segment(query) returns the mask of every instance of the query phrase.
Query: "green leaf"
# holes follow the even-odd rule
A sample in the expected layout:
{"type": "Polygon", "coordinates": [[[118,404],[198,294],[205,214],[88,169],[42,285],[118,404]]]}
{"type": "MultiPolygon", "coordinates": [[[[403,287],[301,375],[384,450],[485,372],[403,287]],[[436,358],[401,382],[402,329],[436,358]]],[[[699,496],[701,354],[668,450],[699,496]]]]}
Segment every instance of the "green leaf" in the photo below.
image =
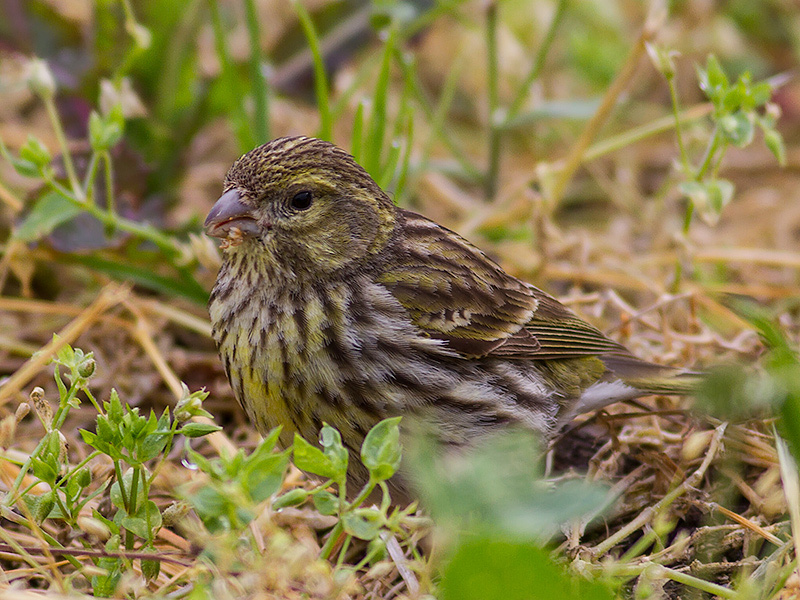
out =
{"type": "Polygon", "coordinates": [[[213,424],[205,423],[196,423],[188,423],[179,429],[177,432],[189,438],[195,438],[202,437],[214,432],[222,430],[222,427],[213,424]]]}
{"type": "Polygon", "coordinates": [[[12,157],[8,158],[17,173],[26,177],[35,178],[40,176],[40,169],[36,164],[29,161],[12,157]]]}
{"type": "Polygon", "coordinates": [[[38,171],[51,163],[52,158],[50,153],[46,146],[37,138],[29,133],[26,143],[20,149],[19,153],[22,160],[29,162],[36,166],[38,171]]]}
{"type": "Polygon", "coordinates": [[[164,450],[172,438],[172,433],[168,429],[167,431],[148,433],[146,437],[137,444],[137,449],[136,456],[139,461],[146,462],[160,455],[164,450]]]}
{"type": "Polygon", "coordinates": [[[339,477],[332,477],[335,481],[340,481],[344,479],[346,475],[349,458],[349,453],[343,446],[340,433],[336,430],[325,422],[320,433],[320,442],[323,448],[323,452],[331,461],[339,477]]]}
{"type": "Polygon", "coordinates": [[[691,201],[704,221],[713,227],[718,222],[723,209],[732,199],[735,189],[732,183],[723,179],[715,179],[702,182],[691,181],[682,183],[679,188],[691,201]]]}
{"type": "Polygon", "coordinates": [[[289,507],[298,506],[304,503],[307,499],[309,495],[309,491],[299,488],[295,488],[278,497],[273,503],[272,507],[274,510],[278,510],[289,507]]]}
{"type": "Polygon", "coordinates": [[[349,457],[341,442],[341,437],[338,431],[326,424],[321,431],[321,438],[322,450],[311,444],[295,433],[293,450],[294,464],[299,468],[322,477],[332,479],[337,482],[342,482],[346,478],[348,461],[349,457]]]}
{"type": "Polygon", "coordinates": [[[161,514],[156,504],[152,501],[148,499],[141,507],[134,516],[126,516],[121,519],[121,525],[126,529],[143,539],[152,539],[161,526],[162,522],[161,514]]]}
{"type": "Polygon", "coordinates": [[[35,477],[44,482],[50,484],[54,484],[57,476],[57,470],[55,466],[38,458],[31,458],[31,468],[35,477]]]}
{"type": "Polygon", "coordinates": [[[759,82],[759,83],[752,85],[750,89],[750,95],[756,107],[760,107],[766,104],[771,99],[773,90],[771,85],[767,82],[759,82]]]}
{"type": "Polygon", "coordinates": [[[141,559],[141,565],[142,573],[144,576],[146,581],[150,582],[156,579],[160,573],[160,568],[161,562],[158,560],[149,560],[141,559]]]}
{"type": "Polygon", "coordinates": [[[330,492],[325,490],[322,490],[315,493],[312,498],[315,507],[317,511],[324,515],[332,515],[337,513],[340,505],[339,498],[330,492]]]}
{"type": "Polygon", "coordinates": [[[324,454],[322,450],[310,444],[296,432],[293,447],[293,461],[296,467],[307,472],[331,479],[338,478],[340,474],[329,457],[324,454]]]}
{"type": "Polygon", "coordinates": [[[782,399],[773,379],[767,375],[748,371],[740,365],[724,365],[710,368],[695,390],[696,403],[695,408],[699,411],[725,420],[738,421],[745,420],[779,407],[782,399]]]}
{"type": "Polygon", "coordinates": [[[786,166],[786,149],[781,134],[772,128],[764,128],[763,131],[765,144],[776,158],[781,166],[786,166]]]}
{"type": "Polygon", "coordinates": [[[469,528],[475,531],[485,531],[494,535],[505,534],[520,539],[544,540],[557,533],[562,525],[576,518],[599,512],[606,504],[606,491],[600,486],[577,482],[566,482],[554,487],[541,479],[541,469],[534,458],[539,454],[537,437],[529,433],[514,431],[483,439],[473,448],[457,455],[449,454],[426,438],[416,438],[416,443],[410,446],[408,456],[420,498],[438,525],[453,532],[469,528]]]}
{"type": "Polygon", "coordinates": [[[743,111],[738,111],[734,113],[726,115],[720,118],[718,122],[726,139],[734,145],[741,148],[748,145],[752,142],[755,128],[754,123],[754,117],[752,113],[747,113],[743,111]]]}
{"type": "Polygon", "coordinates": [[[105,118],[95,111],[90,114],[89,125],[89,139],[92,149],[97,152],[101,152],[106,151],[112,147],[121,139],[124,127],[124,120],[122,116],[121,107],[116,104],[105,118]]]}
{"type": "Polygon", "coordinates": [[[363,540],[372,540],[378,536],[383,520],[383,515],[379,510],[372,508],[359,508],[342,515],[341,519],[345,532],[353,536],[363,540]]]}
{"type": "Polygon", "coordinates": [[[31,209],[14,231],[14,238],[23,242],[29,242],[36,241],[50,234],[54,229],[82,212],[73,202],[56,192],[50,192],[45,194],[34,203],[31,209]]]}
{"type": "Polygon", "coordinates": [[[720,64],[715,56],[711,53],[708,57],[705,69],[698,67],[698,76],[701,88],[709,99],[719,108],[725,93],[727,92],[730,86],[729,81],[720,64]]]}
{"type": "Polygon", "coordinates": [[[552,562],[548,551],[530,544],[486,538],[480,539],[474,538],[460,544],[444,570],[441,584],[442,600],[547,600],[572,598],[583,600],[613,600],[616,596],[604,585],[571,574],[552,562]]]}
{"type": "Polygon", "coordinates": [[[289,450],[277,453],[268,448],[261,452],[253,451],[258,453],[257,460],[253,460],[251,455],[242,470],[240,481],[254,503],[262,502],[274,494],[280,489],[289,460],[289,450]]]}
{"type": "Polygon", "coordinates": [[[402,417],[395,417],[383,420],[373,427],[366,436],[361,449],[361,456],[363,464],[368,468],[374,481],[383,481],[390,478],[398,469],[401,461],[402,447],[400,443],[399,423],[402,417]]]}
{"type": "Polygon", "coordinates": [[[116,390],[112,389],[109,400],[105,405],[108,418],[110,423],[117,424],[121,423],[124,413],[122,403],[116,390]]]}
{"type": "Polygon", "coordinates": [[[212,520],[224,515],[227,511],[229,499],[213,487],[209,486],[204,486],[186,498],[194,508],[198,515],[203,521],[212,520]]]}

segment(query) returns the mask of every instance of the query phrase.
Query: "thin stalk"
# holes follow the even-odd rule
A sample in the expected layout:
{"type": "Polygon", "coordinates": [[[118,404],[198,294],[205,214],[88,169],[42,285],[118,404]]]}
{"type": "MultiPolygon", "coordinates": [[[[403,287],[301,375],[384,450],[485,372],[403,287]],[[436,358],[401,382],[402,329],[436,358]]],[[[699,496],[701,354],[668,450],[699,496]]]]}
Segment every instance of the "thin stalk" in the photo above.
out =
{"type": "Polygon", "coordinates": [[[363,145],[363,130],[364,120],[365,100],[358,103],[353,120],[353,126],[351,140],[351,153],[356,160],[356,161],[361,162],[361,158],[363,145]]]}
{"type": "Polygon", "coordinates": [[[268,93],[266,81],[261,68],[260,30],[254,0],[244,0],[245,10],[245,18],[248,31],[250,47],[250,67],[253,84],[253,92],[255,104],[255,111],[254,124],[257,144],[266,143],[270,138],[268,114],[268,93]]]}
{"type": "Polygon", "coordinates": [[[618,74],[604,96],[602,102],[593,116],[589,121],[564,162],[564,166],[560,173],[549,195],[550,206],[555,208],[561,200],[568,183],[582,162],[586,151],[600,129],[604,125],[615,106],[620,95],[629,84],[635,75],[641,57],[646,50],[646,43],[652,38],[660,28],[663,17],[647,20],[643,27],[639,37],[630,52],[618,74]]]}
{"type": "Polygon", "coordinates": [[[496,193],[500,161],[501,139],[502,134],[498,121],[498,83],[499,77],[497,39],[498,7],[496,2],[490,2],[487,11],[486,25],[488,68],[488,80],[487,84],[488,100],[488,153],[489,161],[488,168],[485,178],[485,200],[492,200],[496,193]]]}
{"type": "Polygon", "coordinates": [[[393,51],[397,42],[397,27],[394,23],[389,29],[382,55],[381,65],[373,97],[371,114],[364,147],[365,151],[363,155],[364,167],[375,178],[380,177],[380,166],[385,136],[389,81],[393,51]]]}
{"type": "Polygon", "coordinates": [[[544,66],[545,61],[555,37],[556,31],[563,20],[566,10],[568,0],[559,0],[554,16],[549,25],[538,51],[531,69],[523,83],[520,86],[514,99],[511,104],[505,119],[506,124],[517,116],[523,105],[528,94],[529,89],[533,82],[537,80],[544,66]]]}
{"type": "MultiPolygon", "coordinates": [[[[448,128],[442,126],[448,112],[454,96],[458,77],[448,75],[438,105],[434,111],[425,95],[417,73],[412,73],[412,81],[414,94],[427,119],[431,124],[431,138],[435,137],[445,145],[459,165],[462,171],[472,180],[479,181],[484,177],[481,171],[474,165],[470,161],[464,152],[461,144],[454,140],[448,128]]],[[[451,68],[451,73],[459,68],[457,64],[451,68]]]]}
{"type": "Polygon", "coordinates": [[[110,153],[107,150],[102,153],[102,158],[104,163],[104,167],[106,202],[106,206],[108,213],[113,215],[116,213],[115,206],[115,202],[113,172],[110,153]]]}
{"type": "Polygon", "coordinates": [[[712,138],[707,147],[702,161],[693,177],[693,181],[701,181],[704,176],[713,163],[713,159],[719,147],[722,136],[718,126],[715,126],[712,138]]]}
{"type": "Polygon", "coordinates": [[[326,541],[320,552],[320,558],[325,560],[329,559],[336,542],[343,531],[343,525],[340,519],[336,524],[330,533],[329,537],[326,541]]]}
{"type": "Polygon", "coordinates": [[[672,580],[687,586],[724,598],[734,599],[739,597],[738,591],[693,576],[661,565],[656,565],[648,568],[653,569],[655,575],[672,580]]]}
{"type": "Polygon", "coordinates": [[[345,558],[347,551],[352,540],[352,535],[347,535],[339,551],[336,566],[337,569],[341,568],[345,558]]]}
{"type": "Polygon", "coordinates": [[[674,73],[670,73],[666,78],[670,93],[673,114],[675,122],[676,137],[681,157],[681,163],[685,174],[690,173],[690,167],[689,160],[682,134],[682,127],[681,116],[674,73]]]}
{"type": "Polygon", "coordinates": [[[94,202],[94,188],[93,183],[96,176],[99,160],[99,154],[96,152],[92,152],[87,170],[84,178],[83,189],[85,190],[87,202],[94,202]]]}
{"type": "MultiPolygon", "coordinates": [[[[590,146],[583,155],[583,163],[589,162],[609,153],[628,146],[647,138],[673,129],[676,125],[676,119],[672,115],[663,117],[600,141],[590,146]]],[[[679,121],[684,123],[699,120],[709,115],[714,107],[709,103],[702,103],[685,110],[679,114],[679,121]]]]}
{"type": "Polygon", "coordinates": [[[319,37],[313,22],[305,6],[300,2],[295,0],[293,4],[300,20],[301,25],[308,42],[313,61],[315,94],[321,121],[318,137],[330,141],[332,137],[332,125],[327,76],[319,41],[319,37]]]}
{"type": "Polygon", "coordinates": [[[67,143],[66,137],[59,118],[53,97],[49,96],[42,96],[48,115],[55,132],[62,154],[62,158],[66,172],[72,191],[76,198],[83,200],[85,199],[85,194],[78,179],[67,143]]]}
{"type": "Polygon", "coordinates": [[[57,191],[107,226],[119,229],[135,235],[141,238],[152,242],[171,259],[177,258],[181,253],[179,246],[171,237],[162,233],[149,225],[138,223],[102,209],[97,206],[78,199],[50,176],[45,175],[45,180],[57,191]]]}

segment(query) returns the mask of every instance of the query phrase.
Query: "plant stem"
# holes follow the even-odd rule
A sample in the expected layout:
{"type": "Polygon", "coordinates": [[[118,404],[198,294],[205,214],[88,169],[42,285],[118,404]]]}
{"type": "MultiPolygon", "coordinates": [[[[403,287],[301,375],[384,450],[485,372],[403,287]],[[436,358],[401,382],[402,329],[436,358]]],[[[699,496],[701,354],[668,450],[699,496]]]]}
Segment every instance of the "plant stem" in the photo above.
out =
{"type": "Polygon", "coordinates": [[[180,247],[171,237],[146,224],[142,224],[125,218],[114,213],[110,213],[100,208],[96,205],[77,198],[49,175],[45,173],[43,175],[48,184],[55,190],[100,221],[106,226],[122,230],[153,243],[171,259],[175,259],[181,255],[180,247]]]}
{"type": "Polygon", "coordinates": [[[698,182],[701,181],[704,176],[713,163],[713,159],[718,149],[722,137],[718,125],[716,125],[714,129],[713,135],[707,147],[701,164],[698,168],[693,177],[693,180],[698,182]]]}
{"type": "Polygon", "coordinates": [[[254,0],[244,0],[247,26],[251,51],[250,64],[251,75],[253,82],[253,92],[255,103],[255,122],[256,144],[266,143],[270,138],[268,114],[268,93],[266,81],[261,68],[260,30],[254,0]]]}
{"type": "Polygon", "coordinates": [[[320,552],[320,558],[325,560],[329,559],[335,544],[343,531],[343,525],[340,519],[331,531],[329,536],[320,552]]]}
{"type": "Polygon", "coordinates": [[[653,570],[655,576],[660,576],[711,594],[724,598],[739,598],[738,592],[736,591],[682,572],[660,565],[653,565],[648,568],[653,570]]]}
{"type": "MultiPolygon", "coordinates": [[[[585,163],[594,160],[604,155],[642,140],[654,135],[668,131],[676,126],[676,119],[672,116],[666,116],[600,141],[589,147],[584,154],[581,162],[585,163]]],[[[690,121],[694,121],[704,118],[712,112],[713,106],[709,103],[702,103],[685,110],[679,114],[679,121],[684,123],[690,121]]]]}
{"type": "Polygon", "coordinates": [[[104,164],[104,168],[106,200],[106,204],[107,212],[111,215],[116,215],[115,202],[113,172],[110,153],[107,150],[102,153],[102,157],[104,164]]]}
{"type": "Polygon", "coordinates": [[[683,139],[682,132],[681,114],[679,108],[679,103],[674,72],[666,76],[670,94],[673,114],[675,122],[676,137],[681,157],[681,163],[685,174],[690,173],[690,168],[688,156],[683,139]]]}
{"type": "Polygon", "coordinates": [[[496,193],[500,161],[501,139],[501,130],[499,126],[498,103],[498,81],[499,77],[497,39],[498,7],[496,2],[491,2],[487,9],[486,26],[488,65],[488,79],[487,83],[488,99],[488,153],[489,161],[487,173],[485,177],[485,200],[492,200],[496,193]]]}
{"type": "Polygon", "coordinates": [[[78,180],[66,139],[55,104],[54,98],[50,96],[42,96],[46,109],[61,149],[62,158],[68,179],[74,196],[80,200],[85,200],[85,193],[78,180]]]}
{"type": "Polygon", "coordinates": [[[559,0],[554,16],[549,25],[538,51],[531,69],[523,83],[519,86],[516,96],[511,104],[505,119],[505,124],[515,118],[521,109],[528,94],[529,89],[533,82],[537,80],[543,68],[545,61],[555,37],[555,33],[563,19],[568,0],[559,0]]]}
{"type": "Polygon", "coordinates": [[[551,208],[555,208],[561,200],[567,185],[575,172],[583,161],[584,154],[600,129],[609,117],[611,112],[616,105],[618,97],[631,81],[636,72],[640,58],[646,49],[646,43],[653,38],[663,21],[663,17],[656,19],[648,20],[643,27],[640,35],[625,61],[616,78],[606,92],[600,105],[595,113],[586,126],[564,162],[564,166],[559,175],[549,195],[549,204],[551,208]]]}

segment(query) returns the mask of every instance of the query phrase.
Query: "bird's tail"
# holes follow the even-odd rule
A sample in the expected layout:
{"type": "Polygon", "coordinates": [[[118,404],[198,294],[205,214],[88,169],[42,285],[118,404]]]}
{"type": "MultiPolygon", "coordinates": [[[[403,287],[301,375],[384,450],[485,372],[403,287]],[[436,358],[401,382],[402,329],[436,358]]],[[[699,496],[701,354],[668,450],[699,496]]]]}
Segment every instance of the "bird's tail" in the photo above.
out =
{"type": "Polygon", "coordinates": [[[653,394],[676,395],[689,395],[695,390],[701,378],[701,373],[680,370],[648,362],[629,355],[619,355],[601,356],[608,371],[605,377],[585,390],[579,399],[563,417],[562,424],[580,414],[597,410],[614,403],[634,399],[638,397],[653,394]]]}

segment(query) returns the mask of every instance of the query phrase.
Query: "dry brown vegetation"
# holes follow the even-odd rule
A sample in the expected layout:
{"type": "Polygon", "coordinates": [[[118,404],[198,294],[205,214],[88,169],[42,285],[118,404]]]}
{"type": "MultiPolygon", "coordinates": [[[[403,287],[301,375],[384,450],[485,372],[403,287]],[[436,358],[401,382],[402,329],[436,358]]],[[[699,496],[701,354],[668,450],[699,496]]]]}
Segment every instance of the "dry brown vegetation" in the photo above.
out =
{"type": "MultiPolygon", "coordinates": [[[[711,134],[710,108],[697,83],[695,67],[715,53],[732,78],[748,68],[756,81],[793,71],[800,48],[795,6],[786,0],[757,3],[680,3],[668,14],[639,2],[568,3],[542,69],[522,99],[518,122],[502,130],[489,126],[489,106],[510,107],[540,48],[560,2],[499,2],[495,41],[500,62],[494,78],[487,66],[487,2],[467,2],[418,19],[399,41],[387,89],[387,125],[410,153],[408,176],[397,200],[452,228],[492,254],[510,272],[551,292],[645,359],[695,370],[729,362],[757,372],[765,349],[757,331],[731,300],[747,296],[763,307],[795,348],[800,340],[800,87],[792,76],[779,81],[773,96],[786,146],[786,164],[781,168],[757,131],[752,145],[727,150],[717,174],[735,185],[735,194],[714,223],[696,217],[684,235],[686,201],[668,85],[647,56],[645,40],[677,51],[675,80],[685,118],[682,135],[693,164],[699,163],[711,134]],[[413,115],[413,138],[408,139],[404,111],[413,115]]],[[[183,16],[162,24],[159,20],[176,2],[133,2],[136,19],[153,33],[152,49],[132,53],[123,6],[51,0],[5,3],[6,25],[0,26],[0,137],[14,155],[32,134],[50,150],[58,179],[68,176],[45,104],[24,84],[31,55],[45,56],[58,81],[57,106],[80,179],[92,154],[85,128],[104,77],[126,77],[129,84],[126,134],[110,151],[116,212],[134,222],[147,221],[176,240],[176,256],[165,258],[118,229],[109,240],[101,225],[84,215],[25,241],[14,236],[48,186],[41,177],[21,177],[7,160],[0,161],[0,501],[0,588],[7,599],[90,592],[84,578],[65,558],[71,551],[89,578],[99,569],[91,560],[107,552],[99,537],[53,518],[36,525],[19,502],[9,507],[6,494],[45,430],[38,418],[13,416],[37,385],[52,405],[60,398],[48,362],[65,343],[94,353],[93,395],[105,401],[114,387],[128,404],[159,413],[185,395],[180,384],[210,391],[204,406],[225,429],[194,445],[207,457],[234,447],[252,449],[259,440],[233,399],[211,339],[203,303],[118,268],[127,264],[176,281],[182,271],[210,290],[220,258],[214,245],[200,234],[200,221],[218,193],[223,175],[248,139],[235,133],[237,109],[231,105],[210,14],[218,10],[242,93],[252,90],[245,2],[189,2],[183,16]]],[[[732,415],[692,410],[694,399],[652,396],[580,418],[558,439],[548,462],[548,476],[562,481],[581,475],[608,484],[613,504],[591,523],[571,524],[547,546],[576,572],[618,582],[615,593],[643,598],[723,596],[718,588],[698,588],[694,578],[722,586],[734,597],[796,597],[800,583],[791,573],[795,560],[787,500],[769,408],[732,415]],[[748,576],[761,582],[762,589],[747,587],[748,576]]],[[[416,598],[436,591],[444,551],[431,553],[428,522],[421,515],[403,525],[409,537],[372,565],[350,574],[317,557],[333,521],[307,505],[275,512],[262,503],[246,549],[208,531],[191,512],[158,533],[161,573],[145,582],[137,559],[119,583],[117,597],[184,596],[198,583],[209,597],[296,598],[416,598]]],[[[332,139],[348,149],[360,101],[375,97],[383,39],[369,26],[368,9],[317,1],[303,3],[317,24],[329,64],[331,103],[341,106],[332,123],[332,139]],[[357,33],[338,45],[343,22],[357,33]]],[[[314,134],[322,121],[314,102],[312,58],[292,4],[278,0],[257,0],[262,58],[275,65],[270,74],[269,135],[314,134]]],[[[207,475],[184,464],[178,443],[157,470],[150,496],[162,510],[207,484],[207,475]]],[[[62,427],[72,466],[89,453],[77,430],[94,428],[96,412],[86,400],[62,427]]],[[[94,487],[114,476],[111,462],[100,458],[90,463],[94,487]]],[[[293,467],[282,490],[310,484],[293,467]]],[[[357,564],[365,550],[356,544],[343,562],[357,564]]],[[[102,493],[84,509],[109,510],[102,493]]],[[[142,558],[129,548],[118,554],[142,558]]],[[[43,483],[27,493],[45,493],[43,483]]]]}

